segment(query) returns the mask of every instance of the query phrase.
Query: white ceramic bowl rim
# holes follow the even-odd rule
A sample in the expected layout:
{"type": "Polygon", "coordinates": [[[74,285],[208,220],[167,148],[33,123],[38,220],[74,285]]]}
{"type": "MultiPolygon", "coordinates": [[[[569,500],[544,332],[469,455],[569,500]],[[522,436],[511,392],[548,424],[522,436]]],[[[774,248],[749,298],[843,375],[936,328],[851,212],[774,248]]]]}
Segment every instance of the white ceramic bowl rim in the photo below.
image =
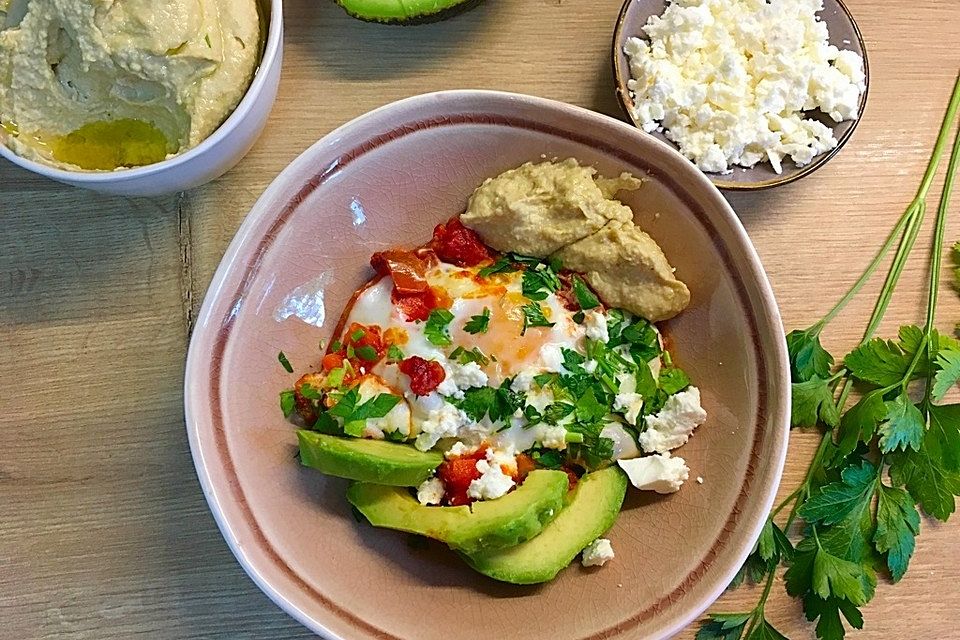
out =
{"type": "MultiPolygon", "coordinates": [[[[312,164],[312,156],[324,146],[348,136],[349,132],[383,112],[402,107],[426,106],[439,101],[462,102],[474,99],[524,102],[545,110],[564,110],[585,118],[622,128],[625,140],[644,134],[629,124],[587,109],[544,98],[501,91],[462,89],[421,94],[390,103],[359,116],[327,134],[304,151],[279,174],[255,203],[231,242],[210,284],[198,316],[197,327],[217,325],[219,318],[213,316],[218,296],[232,274],[244,245],[270,211],[269,206],[284,192],[283,173],[296,173],[312,164]]],[[[191,452],[202,490],[217,524],[229,547],[248,575],[271,600],[300,623],[327,640],[349,640],[328,629],[321,620],[295,605],[263,575],[242,545],[220,503],[220,498],[206,465],[199,439],[200,422],[193,415],[202,411],[193,408],[194,401],[199,405],[209,400],[205,393],[201,393],[204,383],[194,380],[192,372],[208,373],[208,365],[199,343],[200,330],[194,333],[189,346],[184,382],[185,420],[191,452]]],[[[720,210],[744,249],[746,257],[745,269],[756,275],[767,323],[770,327],[782,327],[782,322],[772,289],[755,249],[736,214],[707,176],[693,169],[689,177],[713,192],[720,210]]],[[[725,591],[761,533],[766,518],[760,517],[749,529],[749,543],[739,549],[736,562],[708,597],[692,606],[686,615],[676,619],[675,624],[659,630],[658,638],[668,638],[680,632],[695,620],[725,591]]],[[[759,507],[763,514],[772,508],[785,463],[788,446],[789,393],[785,401],[771,417],[771,422],[785,425],[784,444],[775,459],[768,459],[776,481],[771,485],[757,489],[766,492],[759,507]]],[[[789,389],[788,361],[785,340],[778,340],[770,356],[774,371],[771,376],[778,379],[772,388],[789,389]]],[[[681,157],[678,151],[660,140],[646,136],[666,153],[681,157]]]]}
{"type": "Polygon", "coordinates": [[[248,112],[252,110],[260,94],[266,86],[270,75],[269,71],[276,63],[282,42],[282,0],[271,0],[267,36],[259,65],[247,91],[235,109],[214,132],[195,147],[168,159],[139,167],[109,171],[75,171],[58,168],[23,157],[0,142],[0,154],[15,164],[40,175],[59,181],[67,181],[72,184],[90,185],[105,184],[148,176],[179,166],[206,152],[232,133],[240,124],[248,112]]]}

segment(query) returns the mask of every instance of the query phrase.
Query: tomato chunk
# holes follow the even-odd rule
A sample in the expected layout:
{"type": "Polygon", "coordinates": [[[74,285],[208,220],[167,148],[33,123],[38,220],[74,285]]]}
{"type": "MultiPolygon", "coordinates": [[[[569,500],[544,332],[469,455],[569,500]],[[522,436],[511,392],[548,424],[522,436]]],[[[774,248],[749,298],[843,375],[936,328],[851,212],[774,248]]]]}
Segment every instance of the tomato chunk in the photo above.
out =
{"type": "Polygon", "coordinates": [[[415,254],[409,251],[396,249],[387,251],[374,253],[370,262],[378,274],[391,276],[394,284],[394,291],[401,294],[422,293],[429,290],[429,286],[425,276],[427,267],[426,263],[415,254]]]}
{"type": "Polygon", "coordinates": [[[425,321],[429,318],[430,311],[441,306],[434,289],[428,288],[425,292],[404,294],[394,289],[391,298],[392,302],[400,309],[404,316],[409,321],[425,321]]]}
{"type": "Polygon", "coordinates": [[[454,217],[448,223],[435,226],[433,237],[430,246],[436,254],[442,261],[463,267],[474,266],[492,258],[490,252],[475,232],[465,227],[460,221],[458,217],[454,217]]]}
{"type": "Polygon", "coordinates": [[[513,475],[514,481],[519,485],[531,471],[535,470],[536,466],[534,461],[527,453],[519,453],[516,457],[516,470],[513,475]]]}
{"type": "Polygon", "coordinates": [[[410,387],[413,392],[420,396],[426,395],[434,391],[445,378],[445,371],[440,364],[434,361],[430,361],[418,356],[412,356],[401,361],[399,365],[399,370],[410,378],[410,387]]]}
{"type": "Polygon", "coordinates": [[[344,333],[338,349],[325,355],[321,364],[323,370],[328,372],[342,366],[345,361],[350,363],[355,371],[368,370],[386,356],[387,346],[381,334],[381,328],[377,325],[364,326],[358,323],[351,323],[344,333]]]}
{"type": "Polygon", "coordinates": [[[437,476],[443,481],[445,489],[445,500],[451,506],[459,506],[469,504],[474,501],[468,495],[468,490],[472,481],[481,477],[481,473],[476,468],[476,462],[486,456],[486,448],[482,448],[475,452],[447,460],[440,465],[437,470],[437,476]]]}
{"type": "Polygon", "coordinates": [[[322,360],[322,368],[326,373],[342,366],[345,358],[339,353],[331,353],[324,356],[322,360]]]}

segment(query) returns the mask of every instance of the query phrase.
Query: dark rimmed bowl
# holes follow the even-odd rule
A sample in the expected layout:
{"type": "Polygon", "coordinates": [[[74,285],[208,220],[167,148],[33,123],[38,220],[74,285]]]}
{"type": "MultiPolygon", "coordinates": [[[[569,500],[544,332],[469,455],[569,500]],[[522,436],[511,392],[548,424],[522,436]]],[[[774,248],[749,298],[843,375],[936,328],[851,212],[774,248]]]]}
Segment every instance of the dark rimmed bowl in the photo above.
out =
{"type": "MultiPolygon", "coordinates": [[[[823,113],[817,118],[833,129],[838,142],[835,148],[814,158],[812,162],[802,167],[797,166],[788,157],[783,160],[783,173],[777,174],[768,162],[762,162],[749,169],[735,167],[730,174],[706,173],[707,177],[719,188],[727,190],[747,191],[765,189],[793,182],[817,170],[835,156],[850,138],[860,121],[866,106],[870,80],[869,66],[865,44],[860,31],[850,11],[841,0],[824,0],[824,9],[817,14],[828,26],[830,43],[839,48],[852,50],[863,57],[866,88],[861,97],[856,119],[837,123],[823,113]]],[[[613,35],[612,52],[613,75],[617,97],[623,110],[630,122],[641,128],[632,115],[633,99],[627,85],[630,78],[629,61],[624,51],[625,42],[631,37],[642,35],[641,27],[646,24],[649,17],[662,14],[668,4],[666,0],[626,0],[621,8],[613,35]]],[[[651,134],[675,148],[676,144],[671,141],[660,131],[651,134]]]]}

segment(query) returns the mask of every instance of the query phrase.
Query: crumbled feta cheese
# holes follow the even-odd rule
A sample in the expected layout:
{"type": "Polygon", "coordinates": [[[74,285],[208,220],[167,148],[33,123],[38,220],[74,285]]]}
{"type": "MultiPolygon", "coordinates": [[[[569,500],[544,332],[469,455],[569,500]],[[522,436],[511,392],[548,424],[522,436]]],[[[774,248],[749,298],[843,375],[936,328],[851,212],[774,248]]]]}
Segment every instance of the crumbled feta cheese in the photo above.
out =
{"type": "Polygon", "coordinates": [[[528,369],[524,369],[515,376],[511,384],[511,390],[517,392],[527,392],[531,390],[536,373],[533,371],[528,369]]]}
{"type": "Polygon", "coordinates": [[[460,441],[456,441],[445,453],[445,458],[452,458],[467,455],[476,451],[477,447],[467,445],[460,441]]]}
{"type": "Polygon", "coordinates": [[[462,427],[473,423],[466,413],[449,403],[445,403],[439,409],[431,411],[427,418],[421,423],[421,432],[415,442],[416,448],[422,451],[426,451],[434,447],[440,439],[450,437],[457,437],[462,427]]]}
{"type": "Polygon", "coordinates": [[[665,453],[627,460],[618,460],[617,464],[626,472],[631,483],[635,487],[642,490],[651,490],[661,494],[666,494],[678,491],[685,480],[689,478],[689,470],[683,458],[671,456],[669,453],[665,453]]]}
{"type": "Polygon", "coordinates": [[[680,151],[707,172],[729,173],[734,165],[748,167],[767,159],[779,174],[783,157],[790,157],[798,167],[809,163],[816,156],[837,146],[832,130],[803,114],[819,108],[837,122],[855,118],[865,86],[864,61],[857,53],[828,45],[828,27],[816,15],[823,7],[822,0],[779,0],[775,4],[764,0],[687,0],[670,2],[661,16],[652,16],[643,28],[648,40],[632,37],[625,45],[632,77],[627,84],[634,97],[633,116],[645,131],[665,130],[667,137],[678,144],[680,151]]]}
{"type": "Polygon", "coordinates": [[[581,562],[584,567],[597,566],[603,566],[607,561],[612,560],[615,556],[612,546],[609,540],[604,538],[599,538],[582,550],[581,557],[581,562]]]}
{"type": "Polygon", "coordinates": [[[515,472],[517,468],[516,457],[516,451],[510,447],[503,448],[503,449],[492,447],[486,451],[486,460],[492,465],[496,465],[506,469],[506,472],[511,473],[515,472]]]}
{"type": "Polygon", "coordinates": [[[464,364],[453,362],[446,362],[444,365],[445,375],[444,379],[437,388],[437,392],[444,396],[449,396],[459,399],[464,397],[464,390],[474,387],[481,387],[486,385],[488,381],[488,376],[475,361],[464,364]]]}
{"type": "Polygon", "coordinates": [[[543,366],[548,372],[559,373],[567,373],[563,365],[563,356],[560,345],[552,343],[548,343],[543,345],[540,350],[540,358],[543,366]]]}
{"type": "Polygon", "coordinates": [[[500,464],[494,463],[484,459],[477,461],[476,468],[481,474],[480,478],[471,481],[467,491],[469,497],[478,500],[490,500],[498,498],[504,495],[513,487],[515,483],[512,477],[504,472],[500,464]]]}
{"type": "Polygon", "coordinates": [[[587,338],[600,341],[604,343],[609,341],[608,325],[606,317],[603,312],[595,310],[585,312],[583,324],[585,328],[587,338]]]}
{"type": "Polygon", "coordinates": [[[692,386],[685,390],[669,397],[661,410],[656,415],[650,415],[645,418],[646,428],[638,437],[638,441],[645,452],[665,453],[684,444],[695,429],[706,420],[707,415],[701,406],[699,389],[692,386]]]}
{"type": "Polygon", "coordinates": [[[636,425],[641,410],[643,406],[643,397],[639,394],[634,392],[616,394],[614,401],[614,408],[616,411],[623,412],[627,422],[632,425],[636,425]]]}
{"type": "Polygon", "coordinates": [[[561,450],[566,448],[567,444],[565,439],[567,431],[563,426],[549,426],[545,425],[541,428],[539,439],[543,447],[553,449],[561,450]]]}
{"type": "Polygon", "coordinates": [[[443,482],[438,478],[432,478],[425,481],[418,487],[417,494],[417,498],[420,504],[425,505],[439,505],[444,497],[445,489],[443,482]]]}
{"type": "Polygon", "coordinates": [[[599,364],[594,360],[589,360],[583,364],[584,371],[585,371],[589,374],[593,374],[596,370],[599,364]]]}

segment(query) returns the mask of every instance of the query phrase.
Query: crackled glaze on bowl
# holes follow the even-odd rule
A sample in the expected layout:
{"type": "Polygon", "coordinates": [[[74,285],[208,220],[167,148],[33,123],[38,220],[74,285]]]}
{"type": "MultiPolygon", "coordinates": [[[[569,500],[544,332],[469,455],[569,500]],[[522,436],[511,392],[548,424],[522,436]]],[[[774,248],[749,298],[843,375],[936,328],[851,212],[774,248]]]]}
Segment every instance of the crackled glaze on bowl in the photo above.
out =
{"type": "Polygon", "coordinates": [[[771,290],[750,242],[726,201],[704,176],[671,148],[625,124],[581,109],[537,98],[485,91],[454,91],[420,96],[389,105],[348,124],[314,145],[281,174],[256,204],[229,249],[209,289],[191,345],[185,386],[187,426],[201,484],[222,532],[244,568],[274,601],[311,629],[328,638],[426,640],[503,637],[583,639],[661,637],[677,632],[719,595],[750,550],[771,503],[782,471],[788,433],[789,383],[781,325],[771,290]],[[344,498],[345,483],[297,465],[294,430],[280,415],[276,394],[295,380],[276,363],[281,348],[299,371],[319,361],[318,341],[327,339],[349,295],[372,274],[366,262],[374,250],[422,244],[434,225],[463,210],[470,192],[484,179],[527,161],[572,155],[610,175],[626,171],[651,178],[640,191],[624,195],[641,226],[659,241],[693,294],[690,309],[663,327],[673,337],[675,358],[701,388],[709,420],[680,452],[703,483],[691,482],[671,497],[630,492],[621,516],[609,535],[618,556],[601,570],[585,570],[576,563],[551,583],[531,588],[499,584],[473,572],[442,545],[357,523],[344,498]],[[322,287],[326,321],[317,323],[316,295],[310,298],[310,324],[276,311],[289,308],[289,296],[309,282],[322,287]]]}
{"type": "MultiPolygon", "coordinates": [[[[787,157],[783,162],[783,173],[776,174],[769,162],[762,162],[750,168],[734,167],[730,174],[706,174],[718,188],[730,190],[759,190],[793,182],[815,171],[836,155],[852,135],[865,110],[869,88],[870,72],[865,45],[859,29],[851,13],[841,0],[823,0],[824,9],[818,14],[829,30],[829,43],[839,48],[851,50],[863,57],[866,87],[861,96],[856,119],[837,123],[825,115],[821,120],[833,129],[838,143],[834,149],[819,155],[806,165],[798,167],[787,157]]],[[[629,61],[623,49],[629,38],[642,35],[641,29],[651,16],[664,14],[668,0],[625,0],[615,26],[612,46],[613,78],[618,99],[625,114],[639,128],[633,116],[633,98],[628,88],[630,77],[629,61]]],[[[677,148],[661,131],[652,134],[667,144],[677,148]]]]}

